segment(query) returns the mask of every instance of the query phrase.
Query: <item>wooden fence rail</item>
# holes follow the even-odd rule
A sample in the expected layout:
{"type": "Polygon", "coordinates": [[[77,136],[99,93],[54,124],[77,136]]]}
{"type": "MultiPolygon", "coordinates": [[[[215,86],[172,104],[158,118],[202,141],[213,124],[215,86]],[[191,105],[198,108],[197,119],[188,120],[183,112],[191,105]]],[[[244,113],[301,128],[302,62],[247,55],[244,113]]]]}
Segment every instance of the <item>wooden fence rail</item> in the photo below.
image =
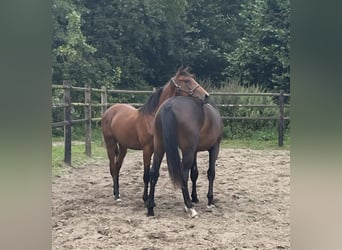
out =
{"type": "MultiPolygon", "coordinates": [[[[101,107],[101,116],[103,115],[106,109],[115,103],[108,103],[108,94],[114,93],[123,94],[151,94],[155,92],[155,89],[151,90],[124,90],[108,89],[104,86],[99,89],[95,88],[91,88],[89,82],[83,87],[71,86],[70,81],[63,81],[63,85],[52,85],[52,89],[63,89],[63,103],[57,104],[52,104],[53,109],[63,108],[64,114],[64,121],[53,122],[51,127],[64,127],[64,163],[71,165],[71,139],[72,127],[73,125],[83,123],[85,126],[85,151],[86,155],[91,157],[92,122],[101,120],[101,117],[92,117],[92,107],[101,107]],[[84,119],[72,119],[72,107],[84,107],[84,119]],[[72,102],[71,97],[71,91],[78,91],[84,93],[84,102],[72,102]],[[92,92],[99,92],[101,95],[101,103],[96,103],[92,101],[92,92]]],[[[269,117],[251,117],[229,116],[222,116],[222,120],[278,120],[278,145],[283,147],[284,127],[284,120],[290,120],[290,117],[285,117],[285,108],[289,108],[289,105],[284,104],[284,97],[290,97],[290,94],[281,91],[278,93],[242,93],[220,92],[210,92],[210,95],[215,96],[271,96],[279,98],[278,105],[252,104],[217,104],[218,107],[243,108],[277,108],[279,112],[279,116],[269,117]]],[[[138,107],[143,105],[143,103],[128,103],[134,106],[138,107]]]]}

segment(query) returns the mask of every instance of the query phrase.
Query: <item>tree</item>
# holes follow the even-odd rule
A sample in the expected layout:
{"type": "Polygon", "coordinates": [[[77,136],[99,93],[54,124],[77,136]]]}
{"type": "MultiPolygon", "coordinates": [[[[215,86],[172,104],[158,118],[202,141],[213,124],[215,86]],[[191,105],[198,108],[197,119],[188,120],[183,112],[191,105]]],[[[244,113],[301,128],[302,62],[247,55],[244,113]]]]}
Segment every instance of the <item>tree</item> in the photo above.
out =
{"type": "Polygon", "coordinates": [[[250,1],[242,5],[242,10],[240,13],[240,17],[244,24],[243,30],[243,35],[238,40],[236,48],[232,53],[226,53],[225,55],[228,65],[225,70],[225,75],[230,79],[235,79],[244,84],[259,84],[269,90],[281,90],[290,91],[290,66],[289,62],[290,38],[290,22],[289,24],[290,11],[289,0],[284,1],[280,0],[260,0],[250,1]]]}
{"type": "Polygon", "coordinates": [[[121,69],[117,67],[114,69],[109,67],[107,61],[102,58],[96,56],[97,47],[91,46],[81,27],[82,25],[82,12],[86,12],[86,8],[83,6],[78,6],[70,1],[66,0],[61,0],[59,1],[54,1],[53,7],[54,36],[52,53],[53,57],[53,82],[61,82],[67,79],[82,85],[86,82],[92,83],[97,86],[106,85],[111,87],[120,80],[121,69]]]}
{"type": "Polygon", "coordinates": [[[111,88],[149,89],[153,86],[161,86],[171,77],[179,66],[190,66],[200,79],[210,79],[214,86],[225,84],[226,80],[237,80],[244,84],[258,83],[268,90],[289,90],[289,17],[290,13],[289,0],[188,0],[96,0],[53,0],[53,17],[54,25],[53,48],[53,82],[60,82],[67,78],[82,84],[86,81],[97,87],[104,85],[111,88]]]}
{"type": "Polygon", "coordinates": [[[76,11],[75,7],[67,2],[59,1],[53,6],[57,12],[57,8],[65,8],[64,11],[65,19],[61,16],[55,18],[55,29],[61,28],[55,33],[59,32],[59,41],[55,43],[52,52],[55,60],[54,69],[55,72],[61,72],[60,77],[70,80],[85,81],[89,80],[91,77],[92,60],[91,56],[97,49],[87,44],[86,39],[81,30],[81,18],[80,13],[76,11]],[[59,27],[59,22],[62,22],[63,28],[59,27]],[[58,19],[62,18],[62,20],[58,19]]]}
{"type": "Polygon", "coordinates": [[[224,79],[222,72],[228,64],[224,56],[224,53],[230,53],[235,47],[235,42],[239,36],[239,22],[238,15],[241,1],[233,0],[218,0],[214,1],[210,0],[189,0],[189,5],[187,9],[187,20],[188,24],[186,49],[187,51],[187,64],[192,65],[197,75],[201,78],[211,78],[214,84],[219,85],[224,79]]]}

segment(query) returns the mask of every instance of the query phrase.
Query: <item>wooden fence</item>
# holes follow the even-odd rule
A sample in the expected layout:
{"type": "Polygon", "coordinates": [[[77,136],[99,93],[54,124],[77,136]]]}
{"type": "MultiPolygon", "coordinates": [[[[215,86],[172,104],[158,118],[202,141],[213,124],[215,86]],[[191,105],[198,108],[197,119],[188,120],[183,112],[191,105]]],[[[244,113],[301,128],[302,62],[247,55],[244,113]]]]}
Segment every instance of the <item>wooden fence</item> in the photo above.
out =
{"type": "MultiPolygon", "coordinates": [[[[151,94],[155,92],[155,89],[151,90],[126,90],[106,89],[106,87],[102,87],[101,89],[91,88],[89,83],[82,87],[77,87],[73,86],[67,81],[63,81],[63,85],[52,85],[52,89],[63,89],[63,104],[52,105],[52,109],[59,108],[64,108],[64,121],[54,122],[52,123],[52,127],[64,127],[64,163],[71,165],[71,142],[72,126],[81,123],[85,124],[85,152],[87,156],[92,156],[91,148],[92,126],[92,121],[100,121],[102,117],[92,117],[92,107],[101,107],[101,116],[108,107],[115,103],[108,103],[107,95],[112,93],[151,94]],[[72,107],[84,107],[84,118],[72,120],[72,107]],[[71,97],[71,91],[77,91],[84,92],[84,102],[80,103],[78,102],[72,102],[71,97]],[[92,93],[94,93],[98,91],[101,95],[101,103],[96,103],[92,101],[92,93]]],[[[256,105],[228,104],[217,104],[218,107],[224,107],[239,108],[243,107],[252,108],[277,108],[279,111],[279,115],[275,117],[250,117],[228,116],[222,116],[222,120],[278,120],[278,145],[283,147],[284,127],[284,120],[290,120],[290,117],[285,117],[285,109],[290,106],[284,104],[284,97],[290,97],[290,95],[281,91],[278,93],[241,93],[219,92],[210,92],[211,96],[274,96],[279,98],[278,105],[268,105],[260,104],[256,105]]],[[[144,103],[128,103],[134,106],[140,106],[144,103]]]]}

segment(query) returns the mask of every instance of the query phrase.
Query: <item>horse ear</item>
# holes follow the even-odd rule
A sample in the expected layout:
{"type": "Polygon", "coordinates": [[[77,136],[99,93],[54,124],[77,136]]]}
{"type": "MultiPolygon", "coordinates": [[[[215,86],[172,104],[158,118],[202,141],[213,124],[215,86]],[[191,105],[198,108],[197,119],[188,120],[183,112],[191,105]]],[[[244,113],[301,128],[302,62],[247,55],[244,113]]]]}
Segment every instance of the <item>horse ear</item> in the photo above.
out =
{"type": "Polygon", "coordinates": [[[176,79],[182,72],[183,70],[183,65],[181,66],[177,69],[177,71],[175,75],[176,79]]]}
{"type": "Polygon", "coordinates": [[[182,64],[178,69],[176,74],[180,74],[183,70],[183,69],[184,68],[182,64]]]}
{"type": "Polygon", "coordinates": [[[190,71],[190,67],[189,66],[185,66],[187,67],[183,68],[183,71],[189,73],[190,71]]]}
{"type": "Polygon", "coordinates": [[[187,76],[191,76],[191,77],[195,76],[191,74],[190,71],[190,67],[188,66],[184,67],[183,65],[179,67],[177,71],[175,76],[178,77],[180,75],[187,76]]]}

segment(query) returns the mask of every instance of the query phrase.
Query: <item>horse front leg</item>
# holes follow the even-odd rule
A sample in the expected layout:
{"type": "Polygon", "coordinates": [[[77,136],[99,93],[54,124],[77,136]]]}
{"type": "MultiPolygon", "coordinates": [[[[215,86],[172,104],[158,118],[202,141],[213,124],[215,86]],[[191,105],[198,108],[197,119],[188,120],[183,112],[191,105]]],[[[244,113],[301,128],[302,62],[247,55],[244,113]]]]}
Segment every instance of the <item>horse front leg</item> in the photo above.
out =
{"type": "Polygon", "coordinates": [[[153,152],[153,147],[149,146],[148,146],[143,149],[143,157],[144,171],[143,178],[144,184],[143,201],[146,203],[148,199],[148,187],[150,175],[150,169],[151,159],[153,152]]]}
{"type": "Polygon", "coordinates": [[[150,170],[150,191],[148,196],[148,200],[144,203],[146,203],[147,210],[147,216],[154,216],[154,210],[153,210],[155,206],[154,198],[155,190],[155,186],[158,180],[159,176],[159,172],[161,163],[164,153],[165,152],[161,152],[157,153],[155,152],[153,156],[153,161],[152,166],[150,170]]]}

